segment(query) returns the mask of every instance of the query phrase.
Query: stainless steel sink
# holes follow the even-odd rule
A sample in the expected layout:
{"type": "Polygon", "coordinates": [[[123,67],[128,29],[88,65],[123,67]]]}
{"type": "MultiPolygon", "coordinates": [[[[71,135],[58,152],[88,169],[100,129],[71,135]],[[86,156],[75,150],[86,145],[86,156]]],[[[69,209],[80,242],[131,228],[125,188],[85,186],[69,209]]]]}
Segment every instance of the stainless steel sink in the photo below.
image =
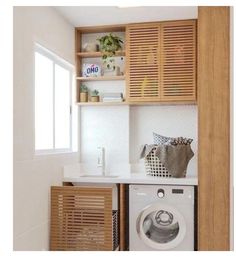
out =
{"type": "Polygon", "coordinates": [[[82,175],[79,177],[86,178],[116,178],[119,176],[111,175],[82,175]]]}

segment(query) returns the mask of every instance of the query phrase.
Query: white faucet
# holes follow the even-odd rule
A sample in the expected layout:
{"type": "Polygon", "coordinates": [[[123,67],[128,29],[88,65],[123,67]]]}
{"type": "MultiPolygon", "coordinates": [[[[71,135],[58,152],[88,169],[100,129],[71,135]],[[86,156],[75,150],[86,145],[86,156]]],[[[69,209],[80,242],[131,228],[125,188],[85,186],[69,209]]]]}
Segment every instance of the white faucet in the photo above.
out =
{"type": "Polygon", "coordinates": [[[103,147],[98,147],[98,155],[97,166],[102,168],[102,175],[105,176],[105,148],[103,147]]]}

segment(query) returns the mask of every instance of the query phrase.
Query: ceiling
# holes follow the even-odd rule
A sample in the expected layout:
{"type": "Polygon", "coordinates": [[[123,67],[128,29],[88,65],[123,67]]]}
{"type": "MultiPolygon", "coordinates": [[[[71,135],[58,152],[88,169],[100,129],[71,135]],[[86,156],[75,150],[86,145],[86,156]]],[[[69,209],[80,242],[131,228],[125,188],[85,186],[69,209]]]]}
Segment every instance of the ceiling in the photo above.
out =
{"type": "Polygon", "coordinates": [[[197,18],[197,6],[177,6],[179,7],[169,6],[166,7],[162,6],[158,7],[158,6],[132,7],[121,8],[113,6],[94,6],[90,7],[86,6],[59,6],[54,8],[63,16],[74,26],[80,27],[85,26],[121,24],[139,22],[158,21],[169,20],[188,19],[197,18]]]}

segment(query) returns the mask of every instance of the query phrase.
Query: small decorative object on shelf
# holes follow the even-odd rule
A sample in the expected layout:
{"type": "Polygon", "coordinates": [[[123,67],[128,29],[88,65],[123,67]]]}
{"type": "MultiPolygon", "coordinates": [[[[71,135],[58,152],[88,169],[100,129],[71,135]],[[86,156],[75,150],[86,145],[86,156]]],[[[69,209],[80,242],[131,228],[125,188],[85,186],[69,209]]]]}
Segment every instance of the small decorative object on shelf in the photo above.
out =
{"type": "Polygon", "coordinates": [[[123,42],[120,37],[111,34],[111,33],[109,34],[104,36],[98,39],[98,40],[100,44],[100,49],[102,54],[103,64],[103,69],[104,75],[111,75],[116,76],[120,75],[120,67],[115,65],[115,59],[113,58],[115,55],[117,51],[121,50],[122,46],[121,45],[123,42]]]}
{"type": "Polygon", "coordinates": [[[91,102],[99,102],[99,91],[97,90],[92,90],[90,95],[91,97],[91,102]]]}
{"type": "Polygon", "coordinates": [[[103,61],[103,75],[106,76],[120,76],[121,74],[120,67],[115,64],[115,59],[110,57],[105,60],[107,61],[103,61]]]}
{"type": "Polygon", "coordinates": [[[113,93],[111,92],[109,93],[103,93],[102,96],[102,102],[109,103],[107,102],[112,102],[116,103],[119,102],[123,102],[124,98],[123,100],[123,94],[121,93],[113,92],[113,93]]]}
{"type": "Polygon", "coordinates": [[[85,43],[83,46],[83,50],[82,48],[83,52],[97,52],[99,48],[98,44],[91,42],[89,43],[85,43]]]}
{"type": "Polygon", "coordinates": [[[82,72],[82,76],[85,77],[97,77],[101,76],[101,67],[99,65],[95,64],[83,64],[82,72]]]}
{"type": "Polygon", "coordinates": [[[88,90],[89,90],[87,86],[83,84],[80,86],[80,102],[88,102],[88,90]]]}

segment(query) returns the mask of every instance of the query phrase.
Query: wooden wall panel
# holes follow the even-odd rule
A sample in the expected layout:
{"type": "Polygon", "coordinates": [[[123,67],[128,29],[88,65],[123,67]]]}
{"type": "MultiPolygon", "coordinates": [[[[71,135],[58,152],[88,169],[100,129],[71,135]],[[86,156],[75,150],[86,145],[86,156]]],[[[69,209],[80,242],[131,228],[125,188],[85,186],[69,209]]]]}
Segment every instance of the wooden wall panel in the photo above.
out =
{"type": "Polygon", "coordinates": [[[161,25],[161,100],[167,101],[190,100],[196,100],[196,20],[187,20],[183,21],[166,22],[161,25]]]}
{"type": "Polygon", "coordinates": [[[230,134],[230,99],[229,76],[229,7],[199,7],[198,18],[198,95],[199,117],[199,133],[198,137],[199,141],[199,162],[198,173],[199,177],[198,198],[198,250],[229,250],[229,204],[230,160],[230,150],[229,146],[230,134]]]}

